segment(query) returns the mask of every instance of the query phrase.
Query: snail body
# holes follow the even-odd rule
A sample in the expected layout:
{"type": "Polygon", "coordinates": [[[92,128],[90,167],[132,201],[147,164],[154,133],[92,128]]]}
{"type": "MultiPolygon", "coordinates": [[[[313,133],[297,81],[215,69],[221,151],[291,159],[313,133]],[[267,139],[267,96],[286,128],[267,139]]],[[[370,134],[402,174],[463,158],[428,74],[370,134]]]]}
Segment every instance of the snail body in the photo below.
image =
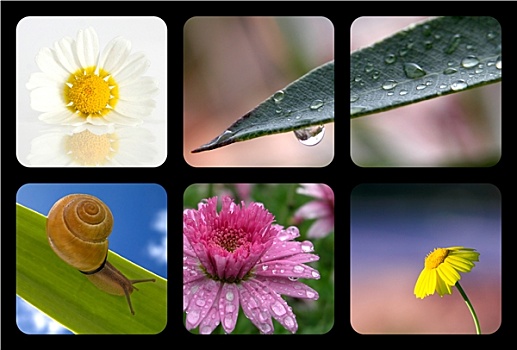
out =
{"type": "Polygon", "coordinates": [[[46,229],[49,243],[54,252],[64,261],[81,272],[95,285],[100,289],[110,294],[125,296],[132,314],[135,314],[131,303],[130,296],[133,290],[138,290],[133,284],[143,282],[154,282],[154,279],[130,280],[111,264],[107,261],[108,247],[108,237],[111,233],[113,225],[113,216],[108,206],[97,197],[85,194],[72,194],[59,199],[50,209],[47,220],[46,229]]]}

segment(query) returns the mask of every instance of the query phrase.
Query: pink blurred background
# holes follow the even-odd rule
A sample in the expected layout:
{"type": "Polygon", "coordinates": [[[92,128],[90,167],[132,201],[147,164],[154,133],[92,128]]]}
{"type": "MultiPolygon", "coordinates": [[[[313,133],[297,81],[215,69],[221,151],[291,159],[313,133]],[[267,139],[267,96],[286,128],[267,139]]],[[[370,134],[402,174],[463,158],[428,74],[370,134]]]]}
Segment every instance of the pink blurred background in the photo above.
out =
{"type": "Polygon", "coordinates": [[[334,123],[325,124],[325,137],[318,145],[310,147],[302,145],[291,132],[267,136],[232,144],[215,150],[192,154],[192,150],[212,140],[238,119],[276,92],[314,68],[334,59],[334,29],[332,23],[324,17],[193,17],[184,25],[184,159],[194,167],[217,166],[324,166],[332,161],[334,152],[334,123]]]}
{"type": "MultiPolygon", "coordinates": [[[[462,92],[436,98],[392,110],[358,118],[351,121],[351,155],[353,162],[360,166],[490,166],[497,163],[501,155],[501,83],[496,83],[462,92]]],[[[381,40],[412,24],[428,19],[430,17],[360,17],[354,21],[351,27],[351,52],[381,40]]]]}

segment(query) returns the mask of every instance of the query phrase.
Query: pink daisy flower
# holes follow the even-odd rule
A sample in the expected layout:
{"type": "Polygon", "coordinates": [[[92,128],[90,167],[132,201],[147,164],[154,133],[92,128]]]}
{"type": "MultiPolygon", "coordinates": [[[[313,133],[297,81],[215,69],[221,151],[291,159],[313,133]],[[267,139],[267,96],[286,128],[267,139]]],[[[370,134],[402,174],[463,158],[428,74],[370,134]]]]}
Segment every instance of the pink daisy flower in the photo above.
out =
{"type": "Polygon", "coordinates": [[[297,189],[297,193],[313,197],[316,199],[309,202],[300,207],[294,214],[294,222],[298,223],[304,220],[317,219],[309,229],[307,236],[314,238],[320,238],[325,236],[334,230],[334,193],[330,187],[324,184],[303,184],[297,189]]]}
{"type": "Polygon", "coordinates": [[[276,319],[283,327],[294,334],[298,328],[296,317],[291,308],[280,295],[298,298],[317,300],[319,296],[315,290],[298,281],[298,278],[320,279],[320,273],[305,263],[319,260],[317,255],[311,254],[314,248],[310,241],[298,242],[293,240],[299,236],[299,230],[293,226],[285,229],[281,226],[273,223],[274,217],[262,204],[253,202],[246,207],[243,201],[239,206],[229,196],[223,196],[221,211],[217,213],[217,197],[205,200],[198,205],[198,209],[185,209],[183,216],[184,253],[183,278],[183,290],[184,300],[183,309],[186,313],[186,328],[190,330],[198,327],[201,334],[210,334],[220,323],[226,333],[231,333],[235,328],[240,306],[248,319],[263,333],[268,334],[274,331],[272,318],[276,319]]]}

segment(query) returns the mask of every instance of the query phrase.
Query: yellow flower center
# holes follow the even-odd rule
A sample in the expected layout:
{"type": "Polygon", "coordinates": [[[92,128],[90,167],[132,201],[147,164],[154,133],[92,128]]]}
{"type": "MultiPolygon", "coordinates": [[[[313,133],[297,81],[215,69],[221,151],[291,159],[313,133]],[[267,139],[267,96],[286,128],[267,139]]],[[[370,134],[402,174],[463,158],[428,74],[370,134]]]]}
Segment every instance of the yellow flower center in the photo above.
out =
{"type": "Polygon", "coordinates": [[[70,157],[76,162],[81,165],[88,166],[102,165],[106,163],[117,150],[118,146],[117,137],[113,134],[96,135],[85,129],[85,131],[71,135],[65,140],[65,147],[70,157]]]}
{"type": "Polygon", "coordinates": [[[434,269],[444,262],[445,258],[449,255],[449,250],[444,248],[437,248],[432,252],[430,252],[427,256],[425,260],[425,268],[428,269],[434,269]]]}
{"type": "Polygon", "coordinates": [[[95,75],[86,75],[77,78],[70,90],[68,95],[70,100],[78,110],[86,114],[91,114],[100,112],[108,103],[110,96],[110,90],[107,82],[95,75]]]}
{"type": "Polygon", "coordinates": [[[99,72],[95,72],[95,67],[90,67],[83,70],[81,69],[72,74],[65,85],[64,91],[65,99],[67,106],[73,113],[77,113],[85,118],[89,116],[102,116],[107,114],[115,106],[118,96],[118,87],[115,81],[108,72],[101,69],[99,72]]]}

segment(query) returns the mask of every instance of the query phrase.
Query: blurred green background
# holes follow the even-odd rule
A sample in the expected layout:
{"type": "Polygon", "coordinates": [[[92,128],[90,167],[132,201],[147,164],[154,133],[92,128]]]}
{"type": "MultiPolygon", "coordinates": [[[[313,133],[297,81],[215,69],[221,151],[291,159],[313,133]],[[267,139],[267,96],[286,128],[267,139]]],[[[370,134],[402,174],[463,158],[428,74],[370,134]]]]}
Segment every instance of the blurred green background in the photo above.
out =
{"type": "MultiPolygon", "coordinates": [[[[322,277],[318,280],[307,279],[299,280],[319,292],[319,299],[314,301],[292,298],[283,296],[295,314],[298,322],[298,330],[296,334],[325,334],[333,327],[334,321],[334,232],[321,239],[307,239],[306,232],[315,220],[307,220],[297,226],[300,230],[300,237],[295,240],[299,241],[310,240],[314,245],[314,254],[319,256],[321,260],[308,264],[317,269],[322,277]]],[[[238,204],[243,199],[247,205],[248,201],[261,202],[275,217],[275,223],[287,227],[292,225],[292,216],[299,207],[314,198],[295,193],[299,184],[246,184],[242,187],[249,190],[249,195],[242,196],[235,184],[195,184],[188,187],[184,193],[184,209],[191,208],[197,208],[197,204],[203,199],[228,193],[238,204]]],[[[258,329],[248,320],[240,308],[239,316],[236,327],[232,334],[259,334],[258,329]]],[[[273,319],[274,334],[291,334],[273,319]]],[[[225,334],[220,324],[212,334],[225,334]]],[[[192,333],[198,334],[197,327],[192,333]]]]}

